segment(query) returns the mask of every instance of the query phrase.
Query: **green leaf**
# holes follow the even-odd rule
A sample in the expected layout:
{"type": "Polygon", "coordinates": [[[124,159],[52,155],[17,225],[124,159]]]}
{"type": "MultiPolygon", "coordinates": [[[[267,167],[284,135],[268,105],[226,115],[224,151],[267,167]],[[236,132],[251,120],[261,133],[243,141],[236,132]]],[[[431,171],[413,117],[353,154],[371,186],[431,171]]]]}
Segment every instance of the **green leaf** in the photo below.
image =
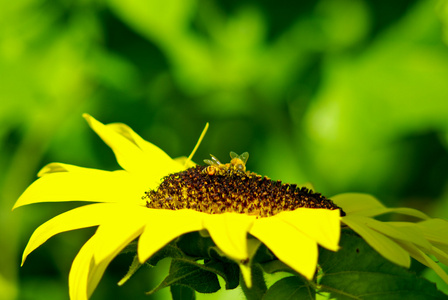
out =
{"type": "Polygon", "coordinates": [[[273,284],[266,293],[263,298],[263,300],[277,300],[275,299],[290,300],[296,299],[305,300],[314,300],[316,292],[314,287],[312,287],[308,281],[298,276],[290,276],[282,279],[273,284]]]}
{"type": "Polygon", "coordinates": [[[152,266],[156,266],[157,263],[161,260],[168,257],[173,258],[180,258],[185,256],[182,251],[172,244],[169,244],[157,252],[147,260],[147,263],[152,266]]]}
{"type": "Polygon", "coordinates": [[[223,261],[212,260],[204,264],[204,266],[208,270],[212,271],[216,274],[221,276],[225,280],[226,284],[226,290],[237,288],[239,284],[239,267],[237,264],[230,261],[227,262],[223,261]]]}
{"type": "Polygon", "coordinates": [[[262,264],[270,261],[277,260],[277,259],[274,254],[270,251],[268,247],[267,247],[263,244],[261,244],[258,248],[256,253],[253,259],[253,262],[262,264]]]}
{"type": "Polygon", "coordinates": [[[272,274],[278,272],[286,272],[296,274],[298,274],[288,266],[279,260],[272,260],[261,265],[265,273],[272,274]]]}
{"type": "Polygon", "coordinates": [[[188,287],[180,285],[171,285],[170,288],[170,290],[172,297],[173,300],[194,300],[196,299],[194,290],[188,287]]]}
{"type": "Polygon", "coordinates": [[[165,287],[173,285],[181,285],[192,289],[201,293],[213,293],[219,290],[220,288],[219,282],[216,274],[209,268],[205,266],[188,259],[180,258],[182,259],[173,259],[171,263],[170,272],[168,276],[154,289],[146,293],[148,294],[152,294],[165,287]]]}
{"type": "Polygon", "coordinates": [[[237,264],[230,260],[225,256],[222,255],[210,237],[203,237],[198,232],[194,232],[183,235],[176,243],[179,248],[187,255],[195,258],[204,259],[205,263],[199,266],[208,271],[211,271],[220,276],[226,281],[226,289],[235,289],[239,284],[239,268],[237,264]]]}
{"type": "Polygon", "coordinates": [[[135,273],[142,265],[139,261],[138,256],[139,255],[135,255],[133,259],[133,261],[127,273],[118,283],[119,286],[121,286],[131,278],[135,273]]]}
{"type": "Polygon", "coordinates": [[[121,254],[125,254],[130,253],[137,254],[137,250],[138,242],[136,241],[134,241],[130,243],[119,253],[121,254]]]}
{"type": "Polygon", "coordinates": [[[322,276],[319,282],[322,291],[330,293],[332,297],[339,299],[357,299],[374,300],[379,299],[383,300],[408,299],[447,299],[447,296],[438,290],[434,284],[422,278],[402,267],[396,265],[385,259],[370,247],[365,241],[350,230],[344,230],[340,242],[341,249],[337,252],[333,252],[323,249],[320,252],[320,265],[322,269],[322,276]]]}
{"type": "Polygon", "coordinates": [[[176,243],[179,248],[186,254],[192,257],[196,257],[207,258],[211,257],[211,252],[210,254],[211,249],[216,248],[216,246],[213,241],[210,237],[205,237],[201,236],[199,232],[193,232],[182,235],[176,243]]]}
{"type": "Polygon", "coordinates": [[[252,285],[251,287],[247,286],[247,283],[241,275],[240,285],[241,283],[241,288],[245,295],[248,300],[256,300],[261,299],[266,293],[267,289],[267,285],[266,285],[262,268],[257,264],[251,265],[251,281],[252,285]]]}

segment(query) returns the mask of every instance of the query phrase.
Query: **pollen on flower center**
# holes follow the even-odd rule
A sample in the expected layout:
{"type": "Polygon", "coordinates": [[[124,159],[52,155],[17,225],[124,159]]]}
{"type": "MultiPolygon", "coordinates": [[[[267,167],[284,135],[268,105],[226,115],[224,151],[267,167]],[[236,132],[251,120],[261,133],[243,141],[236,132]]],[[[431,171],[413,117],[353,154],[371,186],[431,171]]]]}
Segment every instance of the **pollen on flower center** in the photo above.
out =
{"type": "MultiPolygon", "coordinates": [[[[166,176],[163,181],[157,189],[146,192],[143,198],[147,202],[146,206],[149,208],[177,210],[182,209],[191,209],[212,214],[228,212],[235,212],[264,217],[268,217],[283,211],[291,211],[301,207],[309,208],[340,209],[329,199],[304,187],[298,187],[294,184],[285,184],[280,181],[275,181],[251,172],[240,172],[236,170],[230,170],[225,174],[208,174],[206,166],[196,166],[181,172],[166,176]]],[[[341,215],[345,214],[341,209],[341,215]]]]}

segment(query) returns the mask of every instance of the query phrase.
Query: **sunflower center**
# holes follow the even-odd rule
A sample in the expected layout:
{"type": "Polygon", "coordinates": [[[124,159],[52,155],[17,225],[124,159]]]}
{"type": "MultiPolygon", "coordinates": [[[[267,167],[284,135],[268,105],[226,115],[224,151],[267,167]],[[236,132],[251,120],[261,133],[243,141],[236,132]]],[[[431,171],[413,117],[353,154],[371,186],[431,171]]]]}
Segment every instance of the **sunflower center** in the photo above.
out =
{"type": "MultiPolygon", "coordinates": [[[[301,207],[310,208],[321,208],[333,210],[340,208],[329,199],[304,187],[298,187],[294,184],[285,184],[280,181],[275,181],[251,172],[244,172],[236,170],[231,170],[226,174],[212,174],[203,166],[196,166],[181,172],[166,176],[158,188],[145,193],[144,199],[148,208],[179,210],[177,209],[191,209],[212,214],[228,212],[235,212],[264,217],[268,217],[283,211],[291,211],[301,207]]],[[[345,214],[341,209],[341,215],[345,214]]]]}

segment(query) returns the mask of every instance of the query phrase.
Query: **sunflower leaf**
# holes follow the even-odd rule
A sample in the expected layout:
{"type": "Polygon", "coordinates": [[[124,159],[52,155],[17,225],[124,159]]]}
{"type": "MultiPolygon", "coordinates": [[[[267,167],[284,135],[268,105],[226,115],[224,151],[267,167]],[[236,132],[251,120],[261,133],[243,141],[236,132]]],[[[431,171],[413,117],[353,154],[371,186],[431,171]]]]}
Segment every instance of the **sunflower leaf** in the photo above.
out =
{"type": "Polygon", "coordinates": [[[434,284],[420,277],[404,268],[394,264],[385,259],[375,251],[362,239],[350,230],[344,230],[340,242],[341,249],[337,252],[332,252],[321,248],[319,261],[322,269],[322,276],[319,282],[322,292],[328,292],[338,300],[349,299],[362,299],[366,300],[383,299],[445,299],[448,297],[438,290],[434,284]]]}
{"type": "Polygon", "coordinates": [[[210,269],[205,266],[188,259],[181,258],[179,259],[173,259],[171,263],[169,275],[155,288],[147,293],[148,295],[152,294],[165,287],[176,285],[181,285],[192,289],[201,293],[213,293],[219,290],[220,288],[219,282],[216,274],[210,269]]]}
{"type": "Polygon", "coordinates": [[[193,257],[208,258],[212,256],[210,252],[212,248],[216,248],[216,245],[210,237],[205,237],[201,236],[199,232],[193,232],[182,235],[176,243],[179,248],[187,255],[193,257]]]}
{"type": "Polygon", "coordinates": [[[261,264],[263,271],[269,274],[272,274],[278,272],[286,272],[296,274],[298,274],[288,266],[279,260],[273,260],[262,264],[261,264]]]}
{"type": "Polygon", "coordinates": [[[175,246],[171,244],[168,244],[160,250],[154,254],[151,258],[147,260],[147,263],[152,266],[156,266],[159,261],[165,258],[170,257],[174,259],[175,258],[180,258],[185,256],[181,250],[175,246]]]}
{"type": "Polygon", "coordinates": [[[196,300],[195,291],[188,287],[180,285],[171,285],[170,288],[171,295],[173,300],[196,300]]]}
{"type": "Polygon", "coordinates": [[[241,281],[240,279],[241,288],[245,295],[247,299],[262,299],[267,291],[267,286],[265,280],[263,271],[259,264],[253,264],[250,268],[250,286],[245,276],[242,276],[241,281]]]}
{"type": "Polygon", "coordinates": [[[212,271],[216,274],[221,276],[225,280],[226,284],[226,288],[227,290],[236,288],[239,284],[239,266],[231,261],[224,261],[212,260],[204,264],[207,269],[212,271]]]}
{"type": "Polygon", "coordinates": [[[135,254],[137,253],[137,249],[138,243],[137,241],[134,241],[130,243],[121,251],[121,254],[133,253],[135,254]]]}
{"type": "Polygon", "coordinates": [[[132,263],[127,273],[118,283],[119,287],[120,286],[127,282],[135,273],[142,265],[139,261],[138,256],[139,255],[135,255],[132,263]]]}
{"type": "Polygon", "coordinates": [[[230,260],[224,255],[221,252],[216,246],[210,237],[203,237],[198,232],[194,232],[183,235],[177,242],[177,245],[185,254],[196,258],[205,259],[207,262],[202,265],[197,265],[208,271],[211,271],[220,276],[226,281],[226,289],[235,289],[239,284],[239,266],[230,260]]]}
{"type": "Polygon", "coordinates": [[[257,262],[261,264],[275,260],[277,260],[277,259],[272,253],[264,244],[260,244],[255,255],[253,259],[254,262],[257,262]]]}
{"type": "Polygon", "coordinates": [[[291,276],[282,279],[274,283],[268,290],[264,296],[262,300],[273,300],[278,299],[291,300],[295,299],[308,300],[314,300],[316,292],[315,293],[315,288],[311,286],[309,282],[303,278],[298,276],[291,276]]]}

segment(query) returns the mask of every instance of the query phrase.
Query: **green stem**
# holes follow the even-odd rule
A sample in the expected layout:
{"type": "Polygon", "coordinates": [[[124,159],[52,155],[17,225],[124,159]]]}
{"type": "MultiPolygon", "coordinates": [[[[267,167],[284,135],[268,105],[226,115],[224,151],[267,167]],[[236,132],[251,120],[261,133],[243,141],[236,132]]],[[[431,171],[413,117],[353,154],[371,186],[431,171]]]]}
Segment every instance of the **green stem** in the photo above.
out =
{"type": "Polygon", "coordinates": [[[248,288],[245,281],[244,280],[243,276],[240,275],[240,284],[243,291],[246,297],[246,299],[251,300],[257,300],[262,299],[267,290],[267,287],[264,278],[263,271],[259,265],[254,265],[251,267],[252,287],[248,288]]]}

